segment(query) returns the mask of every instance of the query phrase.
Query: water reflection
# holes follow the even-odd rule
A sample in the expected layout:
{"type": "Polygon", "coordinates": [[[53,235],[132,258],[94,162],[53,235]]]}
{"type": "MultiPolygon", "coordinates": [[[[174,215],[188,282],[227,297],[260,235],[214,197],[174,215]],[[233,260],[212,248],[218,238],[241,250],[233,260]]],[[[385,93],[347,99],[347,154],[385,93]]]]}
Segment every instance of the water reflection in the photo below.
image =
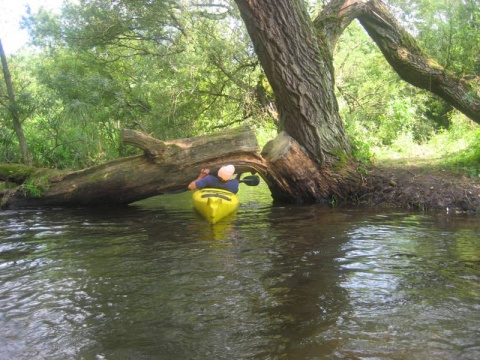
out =
{"type": "Polygon", "coordinates": [[[331,212],[329,217],[322,216],[322,211],[311,211],[313,208],[299,207],[274,208],[269,220],[276,240],[270,244],[268,251],[270,267],[261,277],[264,288],[270,302],[258,307],[258,312],[267,316],[269,325],[262,336],[270,340],[261,347],[260,354],[266,358],[284,358],[305,359],[327,354],[338,346],[339,339],[322,336],[324,332],[336,323],[347,305],[346,298],[346,291],[339,286],[342,275],[338,270],[339,265],[333,260],[343,254],[340,246],[348,239],[343,235],[347,226],[347,218],[344,214],[331,212]]]}
{"type": "Polygon", "coordinates": [[[471,217],[451,217],[440,214],[412,214],[361,209],[333,209],[321,206],[272,206],[269,197],[247,190],[242,193],[242,204],[236,215],[212,226],[192,212],[189,193],[152,199],[124,208],[105,210],[59,210],[0,212],[0,358],[25,359],[138,359],[432,359],[477,359],[480,354],[480,309],[479,222],[471,217]]]}
{"type": "MultiPolygon", "coordinates": [[[[368,350],[370,354],[383,358],[395,358],[399,352],[406,354],[403,358],[427,359],[434,358],[463,359],[473,359],[479,356],[478,325],[479,318],[476,314],[471,318],[464,318],[466,313],[475,314],[478,308],[479,292],[472,293],[472,288],[463,281],[462,277],[479,282],[478,269],[472,271],[463,265],[458,257],[452,257],[450,250],[455,243],[456,230],[425,232],[425,225],[433,225],[432,218],[424,216],[393,215],[376,225],[369,224],[355,228],[351,233],[345,257],[340,260],[349,274],[342,286],[349,290],[350,302],[355,312],[352,318],[356,323],[348,322],[344,328],[349,340],[344,347],[343,354],[356,357],[368,350]],[[351,331],[357,323],[361,328],[351,331]],[[419,346],[423,342],[425,346],[419,346]]],[[[478,234],[467,231],[469,239],[474,239],[478,234]]]]}

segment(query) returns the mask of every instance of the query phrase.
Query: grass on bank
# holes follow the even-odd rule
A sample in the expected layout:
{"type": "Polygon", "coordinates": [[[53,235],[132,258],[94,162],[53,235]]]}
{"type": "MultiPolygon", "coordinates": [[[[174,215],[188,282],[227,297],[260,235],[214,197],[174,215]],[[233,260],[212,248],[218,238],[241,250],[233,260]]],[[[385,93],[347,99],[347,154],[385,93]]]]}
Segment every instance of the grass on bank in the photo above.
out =
{"type": "Polygon", "coordinates": [[[451,172],[468,175],[473,178],[480,178],[480,126],[462,116],[457,116],[452,119],[452,124],[448,130],[444,129],[432,134],[427,141],[420,143],[414,139],[413,134],[409,132],[400,133],[392,143],[388,146],[371,145],[367,143],[363,144],[362,151],[360,158],[367,158],[375,162],[380,162],[385,165],[415,165],[429,167],[433,167],[451,172]],[[368,156],[364,153],[366,149],[368,156]]]}
{"type": "MultiPolygon", "coordinates": [[[[359,129],[358,123],[352,126],[346,125],[355,149],[355,155],[358,160],[365,163],[371,162],[380,163],[386,166],[393,165],[414,165],[426,168],[433,168],[466,175],[473,178],[480,178],[480,126],[458,113],[452,116],[450,129],[442,129],[430,134],[427,139],[420,143],[409,130],[398,133],[390,145],[380,145],[381,140],[373,133],[365,129],[359,129]]],[[[260,148],[264,146],[266,142],[274,138],[276,134],[275,126],[260,126],[254,127],[260,148]]],[[[383,128],[383,132],[388,131],[383,128]]]]}

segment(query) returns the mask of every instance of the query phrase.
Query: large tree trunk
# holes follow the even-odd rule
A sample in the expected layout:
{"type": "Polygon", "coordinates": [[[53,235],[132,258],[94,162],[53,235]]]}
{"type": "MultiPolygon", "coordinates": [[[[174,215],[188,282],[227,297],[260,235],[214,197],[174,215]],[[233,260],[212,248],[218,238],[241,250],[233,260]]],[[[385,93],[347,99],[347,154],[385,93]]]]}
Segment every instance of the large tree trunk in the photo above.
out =
{"type": "Polygon", "coordinates": [[[356,163],[350,159],[346,158],[342,161],[338,162],[336,166],[320,165],[307,156],[302,146],[285,132],[281,132],[278,136],[264,147],[262,154],[266,162],[268,173],[264,177],[269,185],[274,200],[281,202],[310,203],[331,202],[335,203],[346,200],[358,191],[361,185],[361,177],[358,173],[356,163]]]}
{"type": "Polygon", "coordinates": [[[297,202],[327,201],[334,197],[343,198],[360,179],[351,157],[351,147],[338,112],[338,107],[334,91],[334,78],[333,63],[329,47],[317,41],[312,22],[309,17],[303,0],[265,0],[260,2],[251,0],[235,0],[239,8],[263,68],[275,94],[277,106],[279,113],[280,135],[266,146],[262,154],[268,163],[269,173],[276,181],[271,181],[271,188],[274,199],[297,202]]]}
{"type": "Polygon", "coordinates": [[[303,0],[265,0],[260,2],[248,0],[236,0],[260,61],[275,94],[279,114],[280,129],[292,137],[321,165],[330,165],[338,160],[339,155],[349,155],[351,151],[339,114],[334,89],[334,76],[332,59],[329,52],[319,47],[303,0]]]}

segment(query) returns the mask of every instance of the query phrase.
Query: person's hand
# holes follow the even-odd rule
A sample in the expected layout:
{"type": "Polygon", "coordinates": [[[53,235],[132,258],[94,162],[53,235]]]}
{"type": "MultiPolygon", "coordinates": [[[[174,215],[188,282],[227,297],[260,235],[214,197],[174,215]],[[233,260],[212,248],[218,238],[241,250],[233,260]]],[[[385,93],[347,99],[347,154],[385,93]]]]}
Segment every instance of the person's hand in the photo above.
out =
{"type": "Polygon", "coordinates": [[[208,169],[202,169],[200,172],[200,173],[196,180],[192,181],[188,186],[187,188],[190,190],[194,190],[197,189],[195,181],[199,180],[207,176],[210,172],[210,170],[208,169]]]}
{"type": "Polygon", "coordinates": [[[199,175],[199,179],[206,177],[210,172],[210,170],[208,169],[202,169],[199,175]]]}

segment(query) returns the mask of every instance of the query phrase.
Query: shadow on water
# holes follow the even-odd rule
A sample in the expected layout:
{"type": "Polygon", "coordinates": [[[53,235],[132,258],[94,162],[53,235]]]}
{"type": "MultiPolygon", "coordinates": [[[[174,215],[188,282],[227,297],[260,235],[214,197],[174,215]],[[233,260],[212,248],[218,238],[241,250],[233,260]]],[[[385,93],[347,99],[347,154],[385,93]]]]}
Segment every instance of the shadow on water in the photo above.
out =
{"type": "Polygon", "coordinates": [[[125,208],[92,210],[84,209],[0,212],[0,326],[0,358],[29,359],[35,358],[50,359],[70,358],[87,359],[367,359],[479,359],[480,248],[478,219],[443,215],[378,211],[374,209],[333,209],[322,206],[272,206],[267,190],[260,188],[242,188],[240,209],[231,218],[211,226],[193,211],[188,193],[149,199],[125,208]]]}

